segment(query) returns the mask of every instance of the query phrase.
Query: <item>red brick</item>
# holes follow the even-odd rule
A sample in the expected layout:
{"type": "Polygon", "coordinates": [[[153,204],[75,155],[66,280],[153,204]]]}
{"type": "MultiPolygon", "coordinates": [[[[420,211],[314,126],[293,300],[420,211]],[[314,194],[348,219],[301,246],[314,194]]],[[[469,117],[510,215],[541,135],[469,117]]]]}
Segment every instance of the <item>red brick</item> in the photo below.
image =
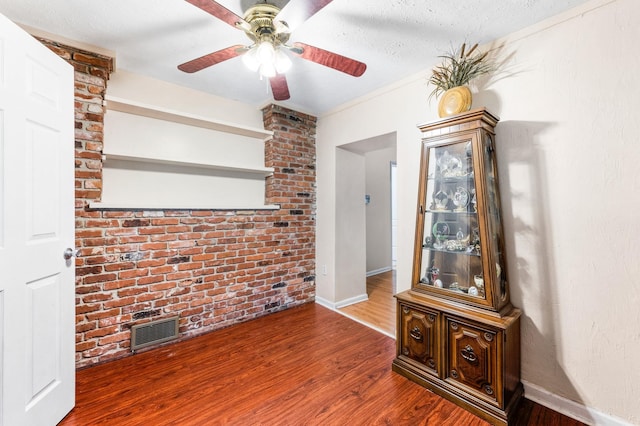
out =
{"type": "Polygon", "coordinates": [[[128,297],[119,298],[115,300],[107,301],[103,304],[106,309],[108,309],[125,306],[135,303],[136,299],[136,298],[132,296],[128,296],[128,297]]]}
{"type": "Polygon", "coordinates": [[[84,334],[85,335],[85,339],[91,339],[91,338],[107,336],[107,335],[112,334],[118,331],[118,327],[116,326],[110,326],[112,327],[97,328],[99,329],[89,331],[84,334]]]}
{"type": "Polygon", "coordinates": [[[149,243],[140,245],[140,250],[146,251],[149,250],[162,250],[167,248],[167,244],[165,243],[159,242],[155,242],[153,243],[149,243]]]}
{"type": "Polygon", "coordinates": [[[132,287],[126,288],[117,292],[117,296],[120,297],[136,296],[137,295],[148,292],[148,289],[145,287],[141,287],[136,286],[132,287]]]}
{"type": "Polygon", "coordinates": [[[190,227],[186,225],[180,225],[178,226],[167,226],[166,228],[166,232],[169,233],[185,233],[191,231],[190,227]]]}
{"type": "Polygon", "coordinates": [[[86,276],[82,279],[84,284],[88,284],[102,282],[112,281],[116,279],[116,274],[111,273],[107,274],[91,275],[86,276]]]}
{"type": "Polygon", "coordinates": [[[158,275],[154,275],[156,276],[148,276],[140,278],[138,278],[137,283],[139,285],[146,285],[161,282],[163,281],[163,277],[158,275]]]}
{"type": "Polygon", "coordinates": [[[133,279],[124,279],[126,280],[122,280],[112,281],[104,284],[104,290],[112,290],[135,286],[137,280],[133,279]]]}
{"type": "Polygon", "coordinates": [[[149,274],[147,269],[134,269],[132,270],[122,271],[118,273],[118,278],[122,280],[123,279],[139,277],[147,276],[149,274]]]}
{"type": "Polygon", "coordinates": [[[153,218],[155,219],[151,219],[151,223],[153,226],[170,225],[176,225],[180,223],[180,220],[177,218],[153,218]]]}
{"type": "Polygon", "coordinates": [[[193,262],[189,263],[183,263],[177,264],[179,272],[180,271],[192,270],[202,268],[203,264],[202,262],[193,262]]]}
{"type": "Polygon", "coordinates": [[[193,246],[196,244],[192,241],[174,241],[176,242],[172,242],[168,243],[168,248],[173,249],[188,248],[193,246]]]}
{"type": "Polygon", "coordinates": [[[76,307],[76,314],[84,314],[98,311],[102,308],[100,304],[77,304],[76,307]]]}
{"type": "Polygon", "coordinates": [[[122,262],[120,263],[106,264],[104,267],[107,272],[115,271],[119,271],[123,270],[132,269],[136,266],[135,263],[131,262],[122,262]]]}
{"type": "Polygon", "coordinates": [[[174,271],[174,269],[173,265],[166,265],[168,266],[163,266],[150,269],[150,274],[153,275],[158,275],[170,273],[174,271]]]}
{"type": "Polygon", "coordinates": [[[149,290],[153,292],[158,291],[168,290],[174,288],[177,286],[175,282],[164,282],[160,284],[154,284],[149,286],[149,290]]]}
{"type": "Polygon", "coordinates": [[[177,272],[175,273],[167,274],[166,277],[167,280],[172,280],[170,281],[176,280],[180,280],[191,277],[191,272],[177,272]]]}
{"type": "Polygon", "coordinates": [[[83,352],[90,349],[94,348],[98,345],[96,341],[86,340],[87,341],[82,341],[78,343],[75,345],[76,351],[77,352],[83,352]]]}
{"type": "Polygon", "coordinates": [[[98,340],[98,345],[101,346],[116,342],[124,341],[130,339],[130,332],[119,332],[121,333],[117,333],[111,334],[98,340]]]}
{"type": "Polygon", "coordinates": [[[150,301],[160,299],[164,297],[164,294],[161,292],[155,292],[153,293],[149,293],[138,295],[136,298],[136,302],[141,303],[150,301]]]}

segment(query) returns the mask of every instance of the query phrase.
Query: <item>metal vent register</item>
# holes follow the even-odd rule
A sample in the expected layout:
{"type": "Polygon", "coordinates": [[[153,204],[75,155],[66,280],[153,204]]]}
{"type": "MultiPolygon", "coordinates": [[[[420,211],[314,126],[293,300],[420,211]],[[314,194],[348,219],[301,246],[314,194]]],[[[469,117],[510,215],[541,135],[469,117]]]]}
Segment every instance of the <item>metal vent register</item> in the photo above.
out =
{"type": "Polygon", "coordinates": [[[139,349],[152,345],[175,339],[178,337],[178,326],[179,316],[168,318],[133,326],[131,329],[131,351],[133,352],[139,349]]]}

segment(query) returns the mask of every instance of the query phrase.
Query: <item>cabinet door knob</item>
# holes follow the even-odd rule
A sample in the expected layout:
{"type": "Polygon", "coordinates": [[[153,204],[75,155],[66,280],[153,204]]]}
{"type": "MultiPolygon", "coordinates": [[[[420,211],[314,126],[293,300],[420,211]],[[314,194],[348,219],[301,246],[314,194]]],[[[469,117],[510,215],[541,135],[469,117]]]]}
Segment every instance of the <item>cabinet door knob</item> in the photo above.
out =
{"type": "Polygon", "coordinates": [[[477,355],[474,353],[473,348],[469,345],[467,345],[460,353],[462,357],[462,358],[471,363],[475,363],[477,360],[477,355]]]}
{"type": "Polygon", "coordinates": [[[419,342],[422,342],[423,338],[423,336],[420,330],[416,325],[415,327],[411,329],[410,334],[411,337],[415,340],[419,342]]]}

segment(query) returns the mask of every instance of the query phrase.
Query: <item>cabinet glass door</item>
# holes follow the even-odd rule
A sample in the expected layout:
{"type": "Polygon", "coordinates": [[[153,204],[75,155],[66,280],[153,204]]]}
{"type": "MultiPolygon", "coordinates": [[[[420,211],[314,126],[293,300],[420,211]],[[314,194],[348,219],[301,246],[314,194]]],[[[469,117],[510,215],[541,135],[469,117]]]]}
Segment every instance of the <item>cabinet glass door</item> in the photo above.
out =
{"type": "Polygon", "coordinates": [[[445,294],[456,295],[464,295],[485,299],[485,287],[482,273],[481,246],[473,160],[473,143],[468,139],[460,142],[447,145],[429,147],[427,157],[428,164],[424,205],[422,253],[421,260],[420,285],[441,289],[445,294]]]}
{"type": "MultiPolygon", "coordinates": [[[[490,134],[486,139],[484,148],[485,180],[486,178],[485,186],[487,190],[487,216],[488,234],[492,240],[490,246],[491,249],[490,258],[495,259],[495,275],[498,286],[497,291],[502,302],[508,297],[508,288],[506,276],[503,244],[503,234],[500,214],[501,210],[497,179],[497,169],[495,161],[493,137],[490,134]]],[[[491,264],[489,270],[494,266],[491,264]]],[[[493,274],[494,272],[492,271],[487,273],[493,274]]]]}

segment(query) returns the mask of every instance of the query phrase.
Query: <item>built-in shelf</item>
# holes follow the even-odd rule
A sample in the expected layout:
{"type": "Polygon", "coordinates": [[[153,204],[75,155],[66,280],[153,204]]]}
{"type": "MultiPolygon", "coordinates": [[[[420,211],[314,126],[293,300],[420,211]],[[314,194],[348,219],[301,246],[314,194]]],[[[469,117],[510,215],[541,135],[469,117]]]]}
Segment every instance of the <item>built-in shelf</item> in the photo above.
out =
{"type": "Polygon", "coordinates": [[[274,168],[264,167],[264,142],[273,136],[273,132],[226,122],[107,95],[104,106],[113,113],[105,115],[105,137],[103,151],[103,176],[102,201],[90,203],[88,208],[110,210],[236,210],[250,211],[279,209],[279,205],[265,205],[266,178],[274,173],[274,168]]]}
{"type": "Polygon", "coordinates": [[[267,139],[273,136],[273,132],[262,129],[239,125],[216,120],[184,112],[169,109],[112,96],[106,94],[105,101],[105,105],[108,110],[116,111],[148,117],[213,130],[260,139],[267,139]]]}
{"type": "Polygon", "coordinates": [[[247,205],[217,205],[197,205],[199,204],[187,205],[183,203],[172,205],[171,203],[153,204],[144,202],[139,205],[127,202],[126,203],[110,202],[93,202],[88,204],[90,209],[119,210],[246,210],[250,211],[259,210],[276,210],[280,209],[280,205],[255,205],[251,206],[247,205]]]}
{"type": "Polygon", "coordinates": [[[252,174],[265,177],[270,175],[274,172],[274,168],[260,167],[248,167],[196,162],[167,159],[156,157],[143,157],[127,155],[104,153],[102,158],[106,165],[111,160],[115,160],[132,162],[157,164],[164,165],[182,166],[198,168],[214,169],[214,170],[238,172],[243,173],[252,174]]]}

